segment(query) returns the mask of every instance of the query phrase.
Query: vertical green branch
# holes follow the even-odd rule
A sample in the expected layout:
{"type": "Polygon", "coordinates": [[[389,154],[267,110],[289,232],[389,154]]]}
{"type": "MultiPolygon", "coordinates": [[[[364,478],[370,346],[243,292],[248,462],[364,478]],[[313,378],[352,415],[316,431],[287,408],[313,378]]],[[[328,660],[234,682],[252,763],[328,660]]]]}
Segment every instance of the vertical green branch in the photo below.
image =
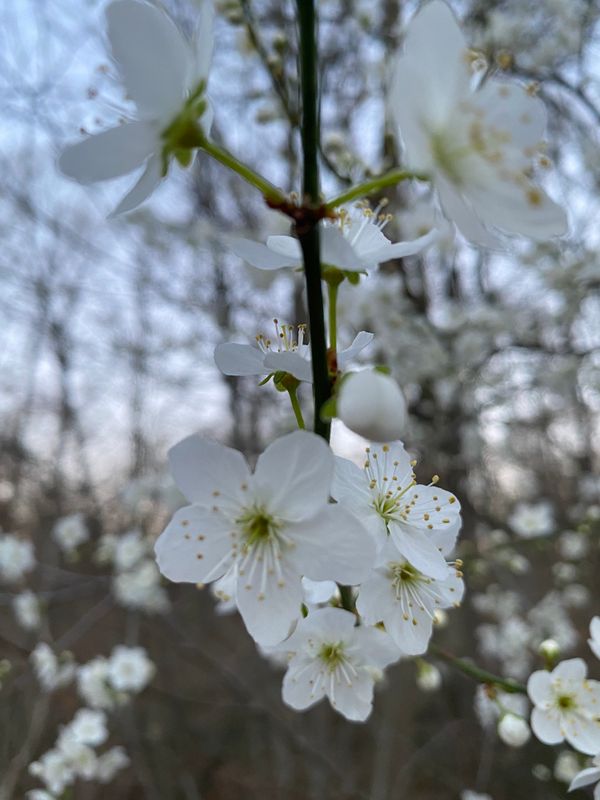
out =
{"type": "Polygon", "coordinates": [[[318,222],[320,201],[318,159],[319,137],[318,102],[318,84],[316,26],[314,0],[297,0],[299,29],[299,59],[302,106],[301,136],[303,155],[303,205],[306,213],[297,221],[296,232],[303,254],[310,332],[313,378],[314,406],[314,431],[328,440],[330,432],[330,424],[321,420],[321,408],[331,395],[326,352],[326,338],[321,277],[320,248],[318,222]]]}

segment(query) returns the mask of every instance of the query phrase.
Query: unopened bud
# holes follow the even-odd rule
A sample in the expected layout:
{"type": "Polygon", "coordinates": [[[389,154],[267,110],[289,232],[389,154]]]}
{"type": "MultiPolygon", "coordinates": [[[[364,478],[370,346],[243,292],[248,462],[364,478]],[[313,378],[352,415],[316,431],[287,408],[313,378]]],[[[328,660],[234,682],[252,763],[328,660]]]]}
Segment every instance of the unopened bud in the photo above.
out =
{"type": "Polygon", "coordinates": [[[529,740],[531,733],[529,726],[525,719],[509,712],[502,716],[497,727],[499,738],[506,744],[512,747],[521,747],[529,740]]]}
{"type": "Polygon", "coordinates": [[[342,384],[337,405],[338,416],[348,428],[367,439],[376,442],[391,442],[400,438],[405,429],[407,413],[406,402],[398,384],[389,376],[377,371],[367,370],[349,375],[342,384]]]}
{"type": "Polygon", "coordinates": [[[419,660],[417,667],[418,669],[416,681],[418,686],[422,691],[429,692],[436,691],[441,687],[442,679],[441,673],[437,667],[424,661],[419,660]]]}
{"type": "Polygon", "coordinates": [[[549,638],[542,642],[539,647],[539,653],[544,659],[548,668],[552,668],[559,657],[561,652],[559,644],[556,640],[549,638]]]}

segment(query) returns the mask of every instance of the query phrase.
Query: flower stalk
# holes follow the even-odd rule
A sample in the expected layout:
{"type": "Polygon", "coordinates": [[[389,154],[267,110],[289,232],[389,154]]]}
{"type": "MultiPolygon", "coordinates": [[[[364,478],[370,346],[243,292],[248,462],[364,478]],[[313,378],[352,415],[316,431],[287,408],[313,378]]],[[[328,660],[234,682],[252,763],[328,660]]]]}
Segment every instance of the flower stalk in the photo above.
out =
{"type": "Polygon", "coordinates": [[[459,658],[430,642],[429,650],[432,654],[444,661],[479,683],[493,686],[499,688],[508,693],[515,694],[527,694],[527,688],[518,682],[511,679],[503,678],[479,667],[470,661],[459,658]]]}

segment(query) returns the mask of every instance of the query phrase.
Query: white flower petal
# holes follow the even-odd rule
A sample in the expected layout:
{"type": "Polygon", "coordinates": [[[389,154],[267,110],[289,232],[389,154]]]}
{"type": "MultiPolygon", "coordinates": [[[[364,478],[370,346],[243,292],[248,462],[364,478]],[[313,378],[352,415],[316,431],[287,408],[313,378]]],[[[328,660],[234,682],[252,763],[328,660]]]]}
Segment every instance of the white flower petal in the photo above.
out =
{"type": "Polygon", "coordinates": [[[321,261],[323,265],[335,266],[340,269],[350,271],[357,271],[364,270],[365,266],[354,249],[337,226],[320,226],[321,261]]]}
{"type": "Polygon", "coordinates": [[[401,554],[418,570],[431,577],[438,579],[445,579],[449,573],[449,569],[445,559],[426,533],[412,527],[408,527],[393,520],[389,525],[389,532],[392,539],[401,554]]]}
{"type": "Polygon", "coordinates": [[[600,751],[600,722],[596,719],[589,719],[577,713],[572,713],[564,725],[564,735],[567,741],[578,751],[591,756],[597,755],[600,751]]]}
{"type": "Polygon", "coordinates": [[[435,182],[442,208],[447,217],[452,220],[466,239],[487,248],[502,249],[502,241],[484,227],[474,211],[467,205],[465,201],[455,189],[440,173],[436,173],[435,182]]]}
{"type": "Polygon", "coordinates": [[[302,253],[299,241],[294,237],[286,235],[272,235],[267,238],[266,244],[269,249],[278,254],[289,258],[291,262],[301,264],[302,260],[302,253]]]}
{"type": "Polygon", "coordinates": [[[219,578],[226,573],[232,563],[232,540],[230,535],[231,527],[229,523],[222,515],[194,506],[188,506],[176,512],[170,523],[157,540],[155,547],[156,558],[161,573],[171,581],[198,583],[219,578]]]}
{"type": "Polygon", "coordinates": [[[210,509],[214,506],[221,507],[239,507],[245,503],[246,491],[242,486],[247,486],[250,480],[250,473],[247,463],[240,452],[196,435],[192,435],[181,441],[169,451],[171,469],[175,482],[180,490],[188,500],[210,509]]]}
{"type": "Polygon", "coordinates": [[[162,179],[162,167],[161,158],[158,154],[150,158],[140,178],[132,188],[119,203],[115,209],[109,216],[109,219],[123,213],[133,210],[148,198],[158,186],[162,179]]]}
{"type": "Polygon", "coordinates": [[[470,97],[470,104],[482,110],[485,114],[486,124],[512,145],[515,150],[519,149],[522,160],[521,166],[527,166],[531,161],[531,152],[527,153],[522,151],[538,149],[543,140],[546,126],[546,110],[542,100],[528,92],[526,87],[509,80],[490,78],[470,97]]]}
{"type": "MultiPolygon", "coordinates": [[[[270,573],[268,562],[264,561],[250,562],[244,572],[238,578],[236,596],[237,605],[249,633],[257,643],[267,646],[278,644],[288,637],[293,624],[301,615],[301,607],[303,596],[300,576],[284,562],[280,563],[280,571],[270,573]]],[[[258,559],[256,554],[252,559],[258,559]]]]}
{"type": "Polygon", "coordinates": [[[587,786],[600,780],[600,770],[596,767],[592,767],[583,770],[577,774],[570,784],[568,791],[572,791],[587,786]]]}
{"type": "Polygon", "coordinates": [[[337,356],[338,366],[341,371],[344,371],[350,362],[363,350],[369,345],[374,338],[374,334],[364,331],[360,331],[355,337],[350,346],[344,350],[338,352],[337,356]]]}
{"type": "Polygon", "coordinates": [[[428,233],[414,240],[404,242],[390,243],[379,249],[365,254],[365,259],[378,263],[417,254],[438,240],[440,236],[440,234],[437,228],[433,228],[428,233]]]}
{"type": "Polygon", "coordinates": [[[551,237],[563,235],[568,229],[567,217],[563,209],[557,204],[539,187],[532,184],[521,185],[507,180],[501,180],[492,172],[491,180],[479,185],[469,185],[467,192],[469,200],[477,210],[478,215],[483,222],[505,230],[509,233],[514,233],[529,237],[536,241],[543,241],[551,237]]]}
{"type": "Polygon", "coordinates": [[[282,694],[283,701],[292,708],[298,710],[304,710],[315,704],[325,696],[324,682],[317,679],[322,667],[317,661],[301,655],[293,659],[283,679],[282,694]]]}
{"type": "Polygon", "coordinates": [[[274,440],[258,458],[253,480],[255,496],[265,504],[270,512],[287,521],[303,520],[311,516],[327,504],[334,465],[333,454],[325,441],[314,433],[303,431],[297,431],[274,440]]]}
{"type": "Polygon", "coordinates": [[[552,673],[552,679],[560,678],[561,680],[569,679],[576,681],[582,681],[586,678],[587,670],[587,666],[584,660],[580,658],[574,658],[562,661],[556,666],[552,673]]]}
{"type": "Polygon", "coordinates": [[[127,91],[135,102],[142,116],[164,119],[166,123],[170,115],[174,115],[183,103],[194,68],[191,48],[173,21],[164,11],[149,3],[138,0],[115,0],[107,8],[108,33],[113,55],[118,65],[127,91]]]}
{"type": "Polygon", "coordinates": [[[214,6],[212,0],[200,0],[200,8],[197,19],[195,36],[193,42],[194,60],[193,85],[198,84],[202,80],[206,80],[208,76],[209,68],[212,56],[213,46],[214,6]]]}
{"type": "Polygon", "coordinates": [[[468,61],[468,48],[465,38],[453,12],[446,3],[439,0],[433,0],[421,8],[411,21],[408,28],[404,48],[406,58],[420,66],[422,74],[421,87],[423,98],[429,112],[428,122],[437,123],[444,123],[454,111],[458,102],[462,99],[469,88],[471,77],[468,61]]]}
{"type": "Polygon", "coordinates": [[[284,371],[289,373],[299,380],[312,383],[312,369],[311,362],[296,352],[289,351],[271,352],[266,355],[263,362],[269,371],[284,371]]]}
{"type": "Polygon", "coordinates": [[[553,698],[554,694],[551,674],[545,670],[540,670],[535,672],[529,677],[527,685],[527,690],[530,698],[534,704],[542,706],[551,702],[553,698]]]}
{"type": "Polygon", "coordinates": [[[381,669],[399,660],[401,654],[389,635],[379,629],[372,627],[359,626],[355,631],[355,638],[358,645],[361,649],[369,655],[369,665],[381,669]]]}
{"type": "Polygon", "coordinates": [[[375,561],[376,548],[373,538],[358,520],[348,511],[338,504],[326,506],[312,518],[289,526],[288,530],[296,545],[292,558],[300,573],[314,580],[333,580],[343,584],[356,584],[367,577],[375,561]]]}
{"type": "Polygon", "coordinates": [[[373,688],[374,683],[373,678],[363,667],[347,681],[342,675],[338,681],[330,681],[326,683],[326,692],[333,708],[340,713],[347,719],[353,721],[366,721],[372,710],[373,688]]]}
{"type": "Polygon", "coordinates": [[[228,245],[230,250],[256,268],[267,270],[273,270],[286,267],[296,267],[301,263],[299,258],[292,258],[274,251],[273,249],[263,244],[246,239],[236,238],[229,241],[228,245]]]}
{"type": "Polygon", "coordinates": [[[558,714],[553,714],[537,707],[533,709],[531,716],[531,727],[537,738],[545,744],[557,744],[563,741],[564,737],[562,733],[558,714]]]}
{"type": "Polygon", "coordinates": [[[229,343],[221,343],[215,348],[214,357],[215,362],[220,371],[226,375],[239,376],[245,376],[264,375],[269,371],[265,367],[264,361],[265,357],[264,353],[257,348],[247,344],[229,343]]]}
{"type": "Polygon", "coordinates": [[[118,126],[88,137],[82,141],[66,147],[59,158],[59,167],[64,174],[84,184],[110,179],[124,175],[140,167],[159,145],[156,131],[149,123],[136,121],[118,126]]]}

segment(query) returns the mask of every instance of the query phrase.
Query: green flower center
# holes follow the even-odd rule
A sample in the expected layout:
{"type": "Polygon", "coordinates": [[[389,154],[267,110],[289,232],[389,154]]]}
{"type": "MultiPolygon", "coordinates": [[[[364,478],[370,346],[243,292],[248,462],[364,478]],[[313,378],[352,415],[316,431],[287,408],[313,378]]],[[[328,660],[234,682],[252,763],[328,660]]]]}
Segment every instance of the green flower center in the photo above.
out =
{"type": "Polygon", "coordinates": [[[345,660],[342,642],[336,643],[328,643],[323,645],[319,653],[319,657],[331,672],[332,672],[345,660]]]}
{"type": "Polygon", "coordinates": [[[243,533],[245,547],[250,548],[262,544],[277,538],[280,528],[279,523],[262,508],[253,508],[248,510],[240,517],[236,521],[243,533]]]}
{"type": "Polygon", "coordinates": [[[572,710],[576,707],[575,698],[570,695],[562,695],[558,697],[557,702],[558,707],[562,710],[572,710]]]}

